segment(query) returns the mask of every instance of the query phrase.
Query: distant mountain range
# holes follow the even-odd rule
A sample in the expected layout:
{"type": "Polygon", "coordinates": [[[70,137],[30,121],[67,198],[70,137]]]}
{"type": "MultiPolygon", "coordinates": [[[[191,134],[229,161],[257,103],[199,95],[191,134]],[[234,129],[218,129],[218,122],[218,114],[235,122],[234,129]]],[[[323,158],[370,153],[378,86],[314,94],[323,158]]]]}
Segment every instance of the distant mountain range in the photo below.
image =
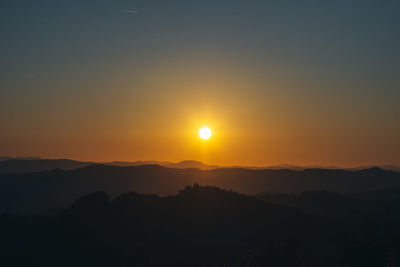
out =
{"type": "Polygon", "coordinates": [[[36,172],[47,171],[57,169],[67,170],[71,170],[81,168],[92,164],[94,163],[76,161],[72,160],[64,159],[8,159],[0,161],[0,173],[21,173],[36,172]]]}
{"type": "Polygon", "coordinates": [[[124,167],[131,166],[154,165],[157,165],[170,168],[182,169],[186,169],[193,168],[203,170],[209,170],[214,169],[221,168],[221,166],[213,165],[209,165],[198,161],[192,160],[184,160],[186,161],[181,161],[176,163],[172,162],[164,161],[144,161],[126,162],[116,161],[112,162],[108,162],[100,163],[105,165],[120,166],[126,166],[124,167]]]}
{"type": "Polygon", "coordinates": [[[14,157],[16,158],[12,157],[0,157],[0,161],[11,160],[11,159],[24,160],[37,160],[41,158],[33,157],[14,157]]]}
{"type": "MultiPolygon", "coordinates": [[[[262,192],[277,193],[297,193],[310,190],[324,190],[341,193],[353,193],[377,190],[388,188],[400,188],[400,173],[374,168],[356,171],[344,170],[315,169],[295,170],[274,170],[270,169],[256,170],[237,168],[221,168],[209,170],[201,170],[193,168],[169,168],[157,165],[146,165],[125,167],[95,164],[78,168],[80,162],[60,160],[54,162],[67,164],[71,170],[58,169],[24,173],[6,173],[0,174],[0,213],[6,211],[34,212],[67,207],[75,199],[83,195],[98,191],[104,191],[112,197],[131,191],[148,194],[156,194],[163,196],[174,194],[186,186],[197,183],[201,185],[212,185],[246,194],[255,195],[262,192]]],[[[32,164],[37,161],[31,161],[32,164]]]]}
{"type": "Polygon", "coordinates": [[[127,161],[99,162],[86,162],[67,159],[43,159],[32,157],[10,158],[12,157],[0,157],[0,173],[14,173],[35,172],[46,171],[55,169],[70,170],[96,164],[118,166],[123,167],[149,165],[157,165],[170,168],[183,169],[193,168],[203,170],[211,170],[221,168],[233,168],[259,170],[267,169],[278,170],[284,169],[293,170],[318,169],[333,169],[356,170],[369,169],[374,167],[378,167],[382,169],[393,171],[400,172],[400,167],[392,165],[376,166],[363,166],[352,168],[343,168],[332,166],[329,167],[316,165],[302,166],[287,164],[272,165],[263,167],[245,166],[222,166],[205,164],[199,161],[191,160],[187,160],[174,163],[175,162],[163,161],[135,161],[131,162],[127,161]]]}

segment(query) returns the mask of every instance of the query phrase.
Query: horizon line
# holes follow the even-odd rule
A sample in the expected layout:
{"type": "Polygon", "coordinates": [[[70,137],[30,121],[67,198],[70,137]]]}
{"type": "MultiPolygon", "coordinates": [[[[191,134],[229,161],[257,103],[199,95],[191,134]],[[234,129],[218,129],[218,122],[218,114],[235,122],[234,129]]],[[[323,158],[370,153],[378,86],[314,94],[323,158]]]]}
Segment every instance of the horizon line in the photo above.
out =
{"type": "Polygon", "coordinates": [[[305,169],[310,168],[333,169],[364,169],[374,167],[393,167],[400,168],[400,164],[376,164],[378,163],[370,164],[362,164],[349,166],[331,165],[309,164],[301,164],[281,163],[273,164],[257,165],[225,164],[217,164],[207,163],[199,160],[189,159],[177,161],[161,160],[111,160],[106,161],[90,160],[81,160],[70,158],[47,157],[25,156],[19,156],[15,157],[9,156],[0,156],[0,159],[11,160],[69,160],[78,162],[99,164],[110,163],[145,163],[142,165],[155,164],[159,163],[162,164],[178,164],[188,162],[199,163],[205,165],[205,167],[226,168],[259,168],[257,169],[266,168],[300,168],[305,169]]]}

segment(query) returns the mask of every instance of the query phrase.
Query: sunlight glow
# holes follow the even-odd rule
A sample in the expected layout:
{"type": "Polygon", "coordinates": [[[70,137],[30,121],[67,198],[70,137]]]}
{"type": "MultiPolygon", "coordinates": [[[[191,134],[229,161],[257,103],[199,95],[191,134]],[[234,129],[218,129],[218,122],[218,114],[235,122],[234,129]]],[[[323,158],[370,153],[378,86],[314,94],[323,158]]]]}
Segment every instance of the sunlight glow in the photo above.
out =
{"type": "Polygon", "coordinates": [[[211,130],[207,127],[204,127],[199,130],[199,134],[200,138],[204,139],[205,140],[209,139],[210,138],[212,134],[211,130]]]}

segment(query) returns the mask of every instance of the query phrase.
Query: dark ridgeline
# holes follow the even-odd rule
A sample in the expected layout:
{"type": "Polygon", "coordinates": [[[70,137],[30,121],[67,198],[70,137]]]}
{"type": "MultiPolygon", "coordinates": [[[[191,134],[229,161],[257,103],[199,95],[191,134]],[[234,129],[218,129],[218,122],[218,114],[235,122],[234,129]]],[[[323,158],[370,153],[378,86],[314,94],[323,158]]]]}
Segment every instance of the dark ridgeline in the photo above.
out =
{"type": "MultiPolygon", "coordinates": [[[[179,169],[184,169],[193,168],[201,170],[212,170],[224,168],[229,169],[274,170],[296,170],[300,171],[306,169],[331,169],[336,170],[341,169],[333,167],[325,168],[317,165],[304,167],[295,165],[283,164],[263,167],[239,166],[228,166],[224,167],[216,165],[210,165],[194,160],[186,160],[174,163],[175,162],[161,161],[122,161],[100,162],[88,162],[65,159],[43,159],[31,157],[16,158],[4,157],[0,157],[0,173],[21,173],[45,171],[49,171],[54,169],[71,170],[95,164],[104,165],[126,167],[148,165],[157,165],[170,168],[179,169]]],[[[400,166],[390,165],[385,165],[380,167],[385,170],[400,172],[400,166]]],[[[345,169],[354,171],[372,168],[374,166],[361,166],[361,167],[345,169]]]]}
{"type": "Polygon", "coordinates": [[[56,169],[71,170],[84,167],[90,165],[90,162],[83,162],[66,159],[36,159],[34,158],[22,159],[0,158],[0,173],[19,173],[38,172],[51,170],[56,169]]]}
{"type": "Polygon", "coordinates": [[[340,193],[355,193],[390,188],[400,188],[400,173],[374,168],[356,171],[342,170],[313,169],[297,170],[253,170],[237,168],[224,168],[209,170],[168,168],[156,165],[148,165],[129,167],[122,167],[106,165],[90,165],[82,168],[67,170],[56,169],[49,171],[22,173],[1,173],[0,167],[0,212],[41,212],[68,207],[77,198],[96,191],[103,191],[112,197],[131,191],[148,194],[156,194],[162,196],[175,194],[182,188],[189,184],[212,185],[233,190],[245,194],[255,195],[263,192],[276,193],[296,193],[313,190],[324,190],[340,193]]]}
{"type": "Polygon", "coordinates": [[[204,170],[209,170],[219,168],[215,165],[208,165],[198,161],[191,160],[187,160],[175,163],[171,162],[151,161],[136,161],[132,162],[120,161],[116,161],[99,163],[78,161],[66,159],[52,159],[26,158],[18,158],[0,157],[0,173],[23,173],[34,172],[49,171],[54,169],[69,170],[85,167],[85,166],[98,164],[103,165],[126,167],[132,166],[153,165],[157,165],[171,168],[180,169],[194,168],[204,170]]]}
{"type": "Polygon", "coordinates": [[[274,195],[260,194],[258,198],[208,186],[204,187],[196,185],[183,188],[177,195],[163,197],[136,193],[125,193],[112,200],[105,192],[96,192],[79,198],[68,208],[58,214],[35,216],[3,214],[0,218],[0,254],[3,266],[227,266],[400,266],[400,190],[380,191],[358,194],[351,197],[323,192],[309,192],[293,195],[274,195]],[[343,208],[350,205],[345,214],[335,212],[343,208]]]}
{"type": "MultiPolygon", "coordinates": [[[[400,266],[400,173],[376,168],[355,171],[314,169],[296,170],[255,170],[232,168],[207,170],[166,168],[156,165],[125,167],[102,165],[91,165],[75,168],[71,165],[63,165],[63,169],[70,166],[72,170],[58,169],[34,172],[0,174],[0,254],[1,266],[273,266],[386,266],[400,266]]],[[[42,162],[33,168],[43,168],[42,162]]]]}

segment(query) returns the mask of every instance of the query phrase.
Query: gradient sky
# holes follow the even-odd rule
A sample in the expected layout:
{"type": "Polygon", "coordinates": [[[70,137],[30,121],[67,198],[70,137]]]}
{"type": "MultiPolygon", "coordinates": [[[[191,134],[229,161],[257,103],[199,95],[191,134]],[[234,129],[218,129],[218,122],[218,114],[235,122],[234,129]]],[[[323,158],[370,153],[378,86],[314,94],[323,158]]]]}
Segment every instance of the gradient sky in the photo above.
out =
{"type": "Polygon", "coordinates": [[[123,160],[160,160],[177,161],[191,158],[213,164],[264,165],[281,164],[353,166],[375,164],[400,164],[400,1],[287,1],[283,0],[243,1],[164,1],[122,1],[118,0],[62,1],[2,0],[0,7],[0,156],[32,156],[100,161],[123,160]],[[196,132],[205,124],[214,130],[212,139],[202,142],[196,132]]]}

